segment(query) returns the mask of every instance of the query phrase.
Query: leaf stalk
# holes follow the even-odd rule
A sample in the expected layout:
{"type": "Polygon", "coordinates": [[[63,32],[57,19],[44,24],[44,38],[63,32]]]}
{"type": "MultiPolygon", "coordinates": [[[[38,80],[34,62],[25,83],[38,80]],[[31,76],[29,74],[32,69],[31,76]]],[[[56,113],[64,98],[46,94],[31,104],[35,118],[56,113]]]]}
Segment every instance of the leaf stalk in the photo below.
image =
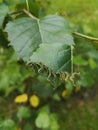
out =
{"type": "MultiPolygon", "coordinates": [[[[98,41],[98,38],[93,37],[79,33],[80,32],[73,32],[74,35],[87,39],[92,41],[98,41]]],[[[95,42],[97,43],[98,43],[98,42],[95,42]]]]}

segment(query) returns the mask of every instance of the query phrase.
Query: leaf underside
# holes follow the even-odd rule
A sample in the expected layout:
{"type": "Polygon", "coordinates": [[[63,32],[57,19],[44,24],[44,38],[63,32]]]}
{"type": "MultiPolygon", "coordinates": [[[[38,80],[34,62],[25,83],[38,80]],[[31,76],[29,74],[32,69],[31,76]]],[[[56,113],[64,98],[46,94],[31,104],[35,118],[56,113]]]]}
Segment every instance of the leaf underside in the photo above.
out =
{"type": "Polygon", "coordinates": [[[54,74],[58,74],[64,72],[71,74],[72,66],[72,58],[73,56],[72,51],[72,47],[74,44],[73,38],[71,34],[71,30],[69,26],[69,23],[63,18],[59,16],[55,15],[50,15],[41,19],[27,18],[20,18],[15,20],[8,23],[5,30],[8,34],[8,38],[10,42],[10,45],[12,45],[15,51],[19,58],[24,60],[25,62],[30,63],[31,63],[33,67],[37,65],[38,69],[39,72],[44,69],[45,71],[45,69],[54,74]]]}

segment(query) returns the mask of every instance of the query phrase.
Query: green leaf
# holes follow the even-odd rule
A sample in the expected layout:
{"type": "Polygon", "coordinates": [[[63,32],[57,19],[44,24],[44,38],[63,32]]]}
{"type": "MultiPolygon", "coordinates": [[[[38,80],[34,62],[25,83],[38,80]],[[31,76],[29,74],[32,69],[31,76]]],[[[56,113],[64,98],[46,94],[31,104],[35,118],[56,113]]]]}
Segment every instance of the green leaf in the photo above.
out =
{"type": "Polygon", "coordinates": [[[49,105],[46,105],[42,107],[39,111],[39,113],[43,113],[44,112],[48,114],[50,113],[50,110],[49,105]]]}
{"type": "Polygon", "coordinates": [[[92,49],[92,51],[88,51],[87,56],[93,59],[98,60],[97,54],[98,56],[98,51],[96,49],[92,49]]]}
{"type": "Polygon", "coordinates": [[[64,71],[71,72],[71,65],[72,67],[71,60],[72,59],[71,46],[75,44],[74,43],[73,38],[71,34],[71,30],[69,26],[69,23],[63,18],[59,16],[54,15],[50,15],[41,19],[31,18],[21,18],[8,23],[6,30],[8,33],[8,37],[10,41],[11,46],[12,45],[16,52],[19,57],[25,61],[33,63],[37,63],[40,62],[51,69],[54,72],[59,72],[64,71]]]}
{"type": "Polygon", "coordinates": [[[90,73],[86,72],[82,72],[81,75],[80,79],[78,80],[77,81],[77,85],[85,87],[92,87],[90,86],[94,85],[94,81],[92,75],[90,73]]]}
{"type": "Polygon", "coordinates": [[[20,120],[21,119],[29,118],[31,115],[30,109],[28,107],[20,106],[18,112],[17,111],[17,116],[20,120]]]}
{"type": "Polygon", "coordinates": [[[76,65],[81,65],[85,66],[89,64],[88,63],[85,59],[83,59],[81,55],[77,55],[79,56],[75,56],[73,60],[73,63],[76,65]]]}
{"type": "Polygon", "coordinates": [[[16,125],[14,121],[10,119],[6,119],[8,120],[5,120],[1,122],[0,123],[0,129],[3,130],[17,130],[17,129],[16,125]]]}
{"type": "Polygon", "coordinates": [[[5,4],[1,3],[0,4],[0,28],[1,28],[5,17],[7,14],[9,10],[7,6],[5,4]]]}
{"type": "Polygon", "coordinates": [[[70,72],[71,64],[71,48],[65,45],[63,45],[60,43],[56,43],[51,44],[41,44],[37,50],[38,51],[34,52],[30,59],[32,63],[33,62],[39,62],[43,63],[47,66],[51,68],[54,72],[58,72],[66,70],[68,72],[70,72]]]}
{"type": "Polygon", "coordinates": [[[59,128],[58,122],[58,118],[57,114],[53,113],[52,114],[50,113],[49,106],[47,105],[43,107],[39,110],[39,111],[38,115],[35,121],[36,126],[39,128],[45,129],[46,127],[46,129],[49,128],[51,130],[58,130],[59,128]]]}
{"type": "Polygon", "coordinates": [[[50,115],[51,120],[50,123],[50,129],[53,130],[59,130],[60,124],[59,126],[58,120],[58,116],[54,113],[50,115]]]}
{"type": "Polygon", "coordinates": [[[41,113],[40,112],[35,122],[36,126],[39,128],[48,128],[50,124],[50,118],[48,113],[44,112],[41,113]]]}
{"type": "Polygon", "coordinates": [[[3,91],[4,92],[6,96],[17,87],[18,83],[19,82],[21,82],[19,80],[21,76],[20,73],[20,69],[18,65],[17,66],[16,62],[10,63],[10,61],[6,62],[5,61],[6,65],[4,65],[5,68],[1,70],[0,79],[0,91],[3,91]],[[13,69],[15,68],[15,70],[13,73],[13,69]]]}
{"type": "Polygon", "coordinates": [[[97,68],[97,64],[94,59],[90,58],[89,57],[88,63],[89,61],[89,65],[91,69],[96,69],[97,68]]]}

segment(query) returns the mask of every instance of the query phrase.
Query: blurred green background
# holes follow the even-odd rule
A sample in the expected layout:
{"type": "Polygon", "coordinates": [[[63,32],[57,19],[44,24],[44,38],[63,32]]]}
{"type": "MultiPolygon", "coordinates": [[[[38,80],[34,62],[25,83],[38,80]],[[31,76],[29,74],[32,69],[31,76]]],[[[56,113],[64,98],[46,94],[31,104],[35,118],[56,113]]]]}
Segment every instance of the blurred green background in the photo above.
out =
{"type": "MultiPolygon", "coordinates": [[[[97,89],[98,83],[98,43],[93,42],[86,39],[75,36],[75,43],[76,43],[74,51],[74,71],[80,72],[81,76],[77,82],[80,87],[76,87],[72,92],[72,88],[68,90],[65,85],[60,86],[57,88],[53,88],[44,78],[39,75],[37,75],[21,61],[17,58],[12,48],[8,46],[7,41],[4,37],[4,34],[0,28],[0,130],[72,130],[98,130],[98,101],[97,103],[98,97],[98,87],[97,89]],[[13,100],[19,95],[26,93],[30,98],[32,95],[36,95],[36,98],[41,101],[38,103],[38,107],[34,108],[29,102],[17,104],[13,100]]],[[[39,0],[29,0],[30,12],[34,15],[38,17],[42,17],[49,14],[57,14],[64,17],[69,21],[71,26],[73,30],[94,37],[98,37],[98,0],[39,0]]],[[[10,13],[16,10],[26,8],[26,0],[0,0],[0,8],[2,5],[2,3],[9,8],[9,13],[10,13]]],[[[3,9],[5,10],[5,6],[3,9]]],[[[1,7],[0,10],[1,13],[1,7]]],[[[0,16],[1,17],[2,12],[0,16]]]]}

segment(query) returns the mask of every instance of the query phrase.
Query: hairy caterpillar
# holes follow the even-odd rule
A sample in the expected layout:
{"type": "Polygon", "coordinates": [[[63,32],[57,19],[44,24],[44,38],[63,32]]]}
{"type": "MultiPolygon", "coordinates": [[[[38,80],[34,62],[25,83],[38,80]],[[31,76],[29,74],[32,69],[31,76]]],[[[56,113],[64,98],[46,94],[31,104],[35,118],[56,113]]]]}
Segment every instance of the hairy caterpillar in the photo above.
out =
{"type": "Polygon", "coordinates": [[[64,82],[65,83],[72,82],[72,83],[75,87],[75,80],[79,75],[79,73],[74,73],[71,75],[67,72],[63,71],[59,72],[53,72],[51,69],[40,62],[34,62],[29,64],[33,69],[35,72],[36,73],[38,73],[47,78],[47,80],[51,82],[53,84],[58,85],[56,86],[61,85],[59,84],[64,82]]]}

